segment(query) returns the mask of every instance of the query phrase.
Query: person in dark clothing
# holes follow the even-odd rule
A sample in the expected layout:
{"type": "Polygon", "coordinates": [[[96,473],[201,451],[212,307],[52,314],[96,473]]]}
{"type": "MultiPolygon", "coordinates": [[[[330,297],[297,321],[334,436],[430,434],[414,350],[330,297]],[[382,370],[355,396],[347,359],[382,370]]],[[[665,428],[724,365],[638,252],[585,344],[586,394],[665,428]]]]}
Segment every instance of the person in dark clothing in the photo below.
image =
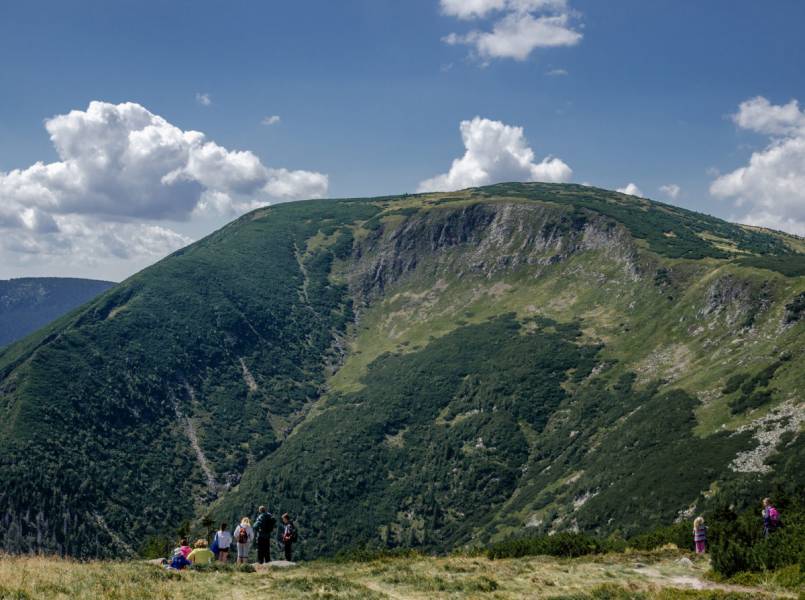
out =
{"type": "Polygon", "coordinates": [[[297,541],[298,537],[297,531],[295,526],[291,520],[289,513],[282,514],[282,523],[278,528],[278,544],[284,551],[285,559],[290,562],[292,561],[293,544],[297,541]]]}
{"type": "Polygon", "coordinates": [[[253,527],[257,544],[257,563],[263,564],[271,561],[270,550],[270,544],[271,536],[276,525],[276,521],[272,514],[268,512],[265,506],[258,507],[258,515],[255,520],[253,527]]]}

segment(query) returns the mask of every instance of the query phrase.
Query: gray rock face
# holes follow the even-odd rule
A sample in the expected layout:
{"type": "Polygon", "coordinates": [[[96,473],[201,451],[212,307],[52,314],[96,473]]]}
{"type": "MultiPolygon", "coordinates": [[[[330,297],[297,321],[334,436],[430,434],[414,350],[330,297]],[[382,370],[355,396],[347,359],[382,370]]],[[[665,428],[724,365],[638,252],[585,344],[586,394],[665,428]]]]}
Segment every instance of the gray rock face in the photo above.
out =
{"type": "Polygon", "coordinates": [[[527,265],[548,265],[563,261],[578,253],[594,250],[604,252],[608,258],[620,264],[631,274],[637,276],[636,249],[628,232],[620,225],[598,213],[570,212],[566,208],[513,202],[476,204],[459,208],[436,208],[410,216],[400,224],[381,227],[357,246],[355,254],[357,258],[349,284],[360,303],[366,303],[416,268],[421,273],[437,276],[447,273],[458,275],[473,273],[489,277],[527,265]]]}

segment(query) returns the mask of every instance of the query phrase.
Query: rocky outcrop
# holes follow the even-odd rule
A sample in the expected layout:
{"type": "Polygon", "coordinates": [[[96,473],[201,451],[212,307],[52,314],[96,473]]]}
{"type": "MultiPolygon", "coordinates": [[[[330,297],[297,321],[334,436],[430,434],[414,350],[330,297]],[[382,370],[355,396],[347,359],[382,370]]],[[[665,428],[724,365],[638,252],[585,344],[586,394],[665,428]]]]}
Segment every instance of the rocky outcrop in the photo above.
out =
{"type": "Polygon", "coordinates": [[[722,315],[728,325],[742,327],[751,327],[758,316],[768,310],[772,302],[770,285],[768,281],[758,286],[751,281],[730,274],[717,277],[708,287],[705,295],[704,304],[699,312],[699,316],[714,318],[722,315]]]}
{"type": "Polygon", "coordinates": [[[636,249],[630,235],[621,225],[606,217],[590,211],[572,211],[559,207],[514,203],[480,203],[459,207],[436,208],[411,215],[398,225],[381,228],[355,248],[356,263],[350,282],[355,295],[364,303],[382,294],[388,287],[414,270],[426,275],[438,276],[445,273],[489,277],[527,265],[548,265],[563,261],[577,253],[593,250],[601,251],[631,274],[636,276],[636,249]]]}

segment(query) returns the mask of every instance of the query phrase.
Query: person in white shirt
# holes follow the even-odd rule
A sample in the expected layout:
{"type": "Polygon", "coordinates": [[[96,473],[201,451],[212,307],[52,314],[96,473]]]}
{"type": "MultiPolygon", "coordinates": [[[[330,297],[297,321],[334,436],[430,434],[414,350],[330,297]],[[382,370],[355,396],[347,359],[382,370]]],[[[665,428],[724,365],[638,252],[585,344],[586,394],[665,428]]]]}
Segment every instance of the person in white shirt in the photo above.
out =
{"type": "Polygon", "coordinates": [[[233,539],[232,534],[227,529],[227,523],[221,523],[220,528],[216,533],[214,539],[214,543],[217,542],[218,550],[218,561],[224,563],[228,562],[228,556],[233,539]]]}
{"type": "Polygon", "coordinates": [[[234,535],[234,540],[237,546],[237,564],[246,564],[248,556],[254,536],[253,528],[252,528],[250,520],[248,517],[243,517],[240,523],[235,530],[234,535]]]}

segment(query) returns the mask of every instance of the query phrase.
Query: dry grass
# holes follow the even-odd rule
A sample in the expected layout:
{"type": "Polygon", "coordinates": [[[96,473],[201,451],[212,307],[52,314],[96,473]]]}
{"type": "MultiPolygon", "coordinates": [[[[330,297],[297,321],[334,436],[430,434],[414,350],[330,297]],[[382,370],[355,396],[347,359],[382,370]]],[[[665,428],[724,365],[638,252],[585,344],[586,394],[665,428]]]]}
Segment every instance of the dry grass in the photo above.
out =
{"type": "Polygon", "coordinates": [[[677,563],[677,556],[659,554],[645,555],[615,555],[569,560],[541,557],[497,561],[468,557],[430,558],[398,558],[356,563],[312,562],[290,569],[269,569],[258,573],[228,572],[168,572],[160,567],[141,562],[78,562],[40,557],[0,557],[0,600],[45,599],[76,599],[123,600],[144,599],[243,600],[273,597],[287,599],[377,599],[488,598],[492,599],[541,598],[589,599],[604,598],[739,598],[786,597],[769,589],[716,586],[702,580],[708,564],[703,560],[686,567],[677,563]],[[709,586],[704,591],[694,591],[693,586],[709,586]]]}

